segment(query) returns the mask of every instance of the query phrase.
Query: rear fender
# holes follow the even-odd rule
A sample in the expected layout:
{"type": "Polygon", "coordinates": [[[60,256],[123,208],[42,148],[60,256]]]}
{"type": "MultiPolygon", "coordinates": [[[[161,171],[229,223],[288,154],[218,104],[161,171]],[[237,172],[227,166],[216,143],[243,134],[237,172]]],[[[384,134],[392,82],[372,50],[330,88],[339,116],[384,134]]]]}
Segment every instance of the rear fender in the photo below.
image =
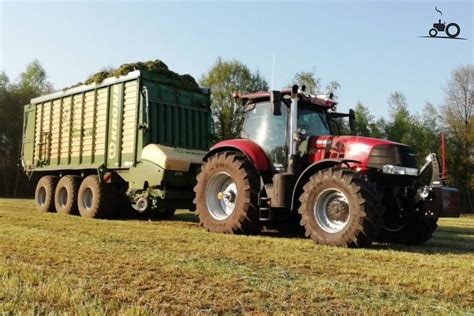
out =
{"type": "Polygon", "coordinates": [[[314,163],[309,166],[302,172],[298,178],[294,187],[291,202],[291,211],[295,210],[295,209],[298,204],[298,199],[303,191],[303,186],[308,182],[310,177],[315,174],[321,170],[334,167],[341,164],[345,164],[348,168],[350,163],[360,163],[360,161],[353,160],[349,159],[325,159],[314,163]]]}
{"type": "Polygon", "coordinates": [[[202,159],[206,162],[208,158],[220,152],[232,151],[241,152],[252,162],[256,169],[260,172],[266,172],[270,170],[269,165],[268,159],[265,153],[261,147],[257,144],[250,140],[240,139],[234,140],[226,140],[218,143],[213,146],[210,150],[202,159]]]}

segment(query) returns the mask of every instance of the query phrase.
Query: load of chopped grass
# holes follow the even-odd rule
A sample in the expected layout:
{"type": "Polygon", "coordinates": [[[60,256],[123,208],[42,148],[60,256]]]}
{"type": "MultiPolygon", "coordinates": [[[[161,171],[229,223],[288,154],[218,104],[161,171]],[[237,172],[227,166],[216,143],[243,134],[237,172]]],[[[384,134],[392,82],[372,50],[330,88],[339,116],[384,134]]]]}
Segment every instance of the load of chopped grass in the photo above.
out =
{"type": "Polygon", "coordinates": [[[99,84],[108,78],[122,76],[136,70],[144,70],[164,76],[168,79],[168,84],[177,88],[199,92],[201,91],[195,79],[190,74],[181,75],[169,69],[167,65],[162,61],[157,59],[157,60],[124,64],[115,69],[108,69],[102,70],[90,76],[84,83],[87,84],[95,83],[99,84]]]}

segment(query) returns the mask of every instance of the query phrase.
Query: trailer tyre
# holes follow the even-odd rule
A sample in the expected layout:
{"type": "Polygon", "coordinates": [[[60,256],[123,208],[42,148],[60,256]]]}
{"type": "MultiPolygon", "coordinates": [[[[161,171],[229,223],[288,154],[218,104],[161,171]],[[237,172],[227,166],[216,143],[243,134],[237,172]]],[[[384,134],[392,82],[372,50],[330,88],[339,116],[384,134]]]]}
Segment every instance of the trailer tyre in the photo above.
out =
{"type": "Polygon", "coordinates": [[[91,218],[106,218],[109,214],[106,208],[106,203],[112,201],[107,201],[106,195],[106,190],[105,186],[101,183],[97,175],[90,175],[83,180],[79,188],[78,199],[78,206],[79,212],[82,217],[91,218]]]}
{"type": "Polygon", "coordinates": [[[200,174],[197,177],[197,183],[194,189],[196,196],[194,202],[197,208],[200,224],[210,232],[214,232],[232,234],[258,234],[261,230],[261,225],[259,221],[258,201],[259,183],[259,179],[258,172],[250,162],[242,154],[231,152],[220,153],[209,158],[207,162],[202,166],[200,174]]]}
{"type": "Polygon", "coordinates": [[[299,199],[301,204],[298,210],[302,217],[301,224],[305,227],[306,237],[310,237],[317,244],[345,247],[368,247],[377,236],[381,225],[381,210],[374,195],[368,186],[351,171],[345,171],[331,168],[319,172],[311,177],[304,187],[303,192],[299,199]]]}
{"type": "Polygon", "coordinates": [[[75,215],[79,215],[77,203],[77,199],[80,182],[80,176],[66,175],[61,178],[58,183],[56,187],[55,194],[55,206],[58,213],[75,215]]]}
{"type": "Polygon", "coordinates": [[[38,182],[35,191],[35,203],[39,211],[44,212],[55,212],[55,206],[54,199],[56,186],[58,181],[58,177],[54,176],[43,176],[38,182]]]}
{"type": "Polygon", "coordinates": [[[427,217],[420,213],[408,220],[406,224],[397,229],[387,227],[386,225],[383,226],[378,241],[385,243],[392,243],[408,245],[419,245],[424,243],[431,238],[434,232],[437,228],[437,217],[427,217]]]}

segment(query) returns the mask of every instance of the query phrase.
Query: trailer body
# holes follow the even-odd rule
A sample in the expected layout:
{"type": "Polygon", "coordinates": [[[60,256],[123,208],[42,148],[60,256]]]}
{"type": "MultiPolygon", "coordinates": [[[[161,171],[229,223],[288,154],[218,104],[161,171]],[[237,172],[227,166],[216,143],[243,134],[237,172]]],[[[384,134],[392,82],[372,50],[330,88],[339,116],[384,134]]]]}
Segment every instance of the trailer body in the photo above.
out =
{"type": "Polygon", "coordinates": [[[109,78],[98,84],[83,85],[33,99],[24,109],[24,126],[21,162],[27,175],[37,179],[41,176],[48,175],[59,177],[70,174],[84,177],[91,174],[97,174],[102,182],[114,181],[123,183],[129,197],[133,202],[138,193],[141,196],[152,194],[165,201],[167,196],[180,195],[189,192],[183,196],[187,200],[192,200],[192,187],[194,179],[194,173],[201,164],[201,158],[209,147],[211,118],[210,111],[210,93],[208,89],[204,89],[200,92],[177,88],[169,83],[166,76],[143,70],[137,70],[117,78],[109,78]]]}

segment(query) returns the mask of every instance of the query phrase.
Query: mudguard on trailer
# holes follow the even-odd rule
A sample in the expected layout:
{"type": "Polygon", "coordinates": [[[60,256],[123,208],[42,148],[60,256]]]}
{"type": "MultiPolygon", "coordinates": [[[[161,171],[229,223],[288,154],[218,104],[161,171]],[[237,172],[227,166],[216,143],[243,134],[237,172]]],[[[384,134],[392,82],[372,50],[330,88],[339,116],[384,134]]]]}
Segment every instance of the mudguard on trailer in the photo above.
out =
{"type": "Polygon", "coordinates": [[[241,152],[252,162],[257,170],[261,172],[265,172],[270,170],[269,162],[265,153],[261,147],[253,141],[245,139],[237,139],[233,140],[228,140],[222,141],[214,145],[210,150],[202,159],[206,162],[208,158],[214,155],[219,152],[228,151],[236,151],[241,152]]]}

